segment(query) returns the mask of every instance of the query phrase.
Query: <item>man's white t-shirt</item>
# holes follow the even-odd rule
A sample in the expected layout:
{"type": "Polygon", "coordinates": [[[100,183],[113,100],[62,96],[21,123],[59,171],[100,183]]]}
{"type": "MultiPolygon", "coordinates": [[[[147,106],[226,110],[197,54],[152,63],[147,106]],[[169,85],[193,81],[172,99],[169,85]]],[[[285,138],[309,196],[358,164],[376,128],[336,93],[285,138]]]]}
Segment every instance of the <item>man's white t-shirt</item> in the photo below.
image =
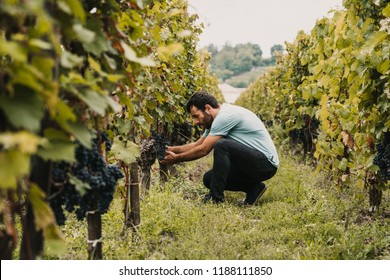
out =
{"type": "Polygon", "coordinates": [[[239,106],[223,103],[217,115],[214,120],[210,129],[206,129],[202,137],[213,136],[222,136],[228,139],[232,139],[243,144],[262,152],[275,167],[279,167],[279,160],[276,148],[269,134],[262,121],[254,113],[249,110],[239,106]]]}

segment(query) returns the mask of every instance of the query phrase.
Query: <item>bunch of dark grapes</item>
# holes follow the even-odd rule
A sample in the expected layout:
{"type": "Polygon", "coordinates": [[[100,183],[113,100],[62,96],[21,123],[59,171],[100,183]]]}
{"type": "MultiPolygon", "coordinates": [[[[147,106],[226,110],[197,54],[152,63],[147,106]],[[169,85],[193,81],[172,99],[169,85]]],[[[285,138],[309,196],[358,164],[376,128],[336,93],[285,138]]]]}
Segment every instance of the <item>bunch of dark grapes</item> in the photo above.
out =
{"type": "MultiPolygon", "coordinates": [[[[64,210],[71,212],[75,211],[78,219],[81,220],[86,216],[87,212],[94,211],[98,211],[101,213],[106,213],[113,198],[116,184],[119,179],[124,177],[118,165],[108,165],[99,152],[98,141],[97,137],[93,139],[92,147],[90,150],[86,148],[79,143],[76,149],[76,162],[72,164],[65,162],[58,162],[53,164],[52,173],[52,182],[53,190],[50,201],[51,206],[57,219],[57,223],[61,225],[65,223],[65,219],[64,210]],[[89,188],[85,190],[85,194],[82,195],[70,181],[69,174],[75,177],[79,180],[89,185],[89,188]]],[[[111,142],[105,133],[100,133],[100,139],[101,143],[105,143],[107,152],[111,149],[111,142]]]]}
{"type": "Polygon", "coordinates": [[[186,144],[191,141],[192,135],[192,127],[190,123],[186,122],[182,123],[176,123],[174,124],[174,128],[172,134],[172,145],[182,145],[186,144]]]}
{"type": "Polygon", "coordinates": [[[148,139],[144,139],[141,141],[140,152],[140,156],[138,160],[138,164],[140,165],[142,169],[149,169],[154,163],[156,159],[155,139],[151,138],[146,138],[148,139]]]}
{"type": "Polygon", "coordinates": [[[166,152],[167,147],[169,144],[169,143],[165,135],[163,134],[157,133],[154,131],[152,131],[152,138],[154,139],[155,143],[154,142],[156,152],[156,156],[158,160],[160,160],[164,159],[166,152]]]}
{"type": "Polygon", "coordinates": [[[380,168],[379,173],[382,179],[382,180],[386,181],[390,180],[390,133],[386,133],[384,140],[380,143],[376,145],[377,153],[373,161],[373,163],[377,165],[380,168]]]}

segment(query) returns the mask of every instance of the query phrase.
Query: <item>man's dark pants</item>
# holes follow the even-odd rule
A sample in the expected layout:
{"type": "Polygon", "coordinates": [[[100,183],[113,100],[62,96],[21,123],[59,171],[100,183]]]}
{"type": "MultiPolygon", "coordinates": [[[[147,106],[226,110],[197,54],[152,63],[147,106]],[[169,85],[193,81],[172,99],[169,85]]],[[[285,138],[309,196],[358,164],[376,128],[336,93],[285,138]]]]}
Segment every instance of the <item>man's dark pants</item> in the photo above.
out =
{"type": "Polygon", "coordinates": [[[205,186],[210,189],[210,192],[213,198],[217,200],[224,200],[224,190],[250,192],[260,185],[264,181],[269,179],[276,174],[277,168],[271,164],[265,155],[261,152],[255,149],[249,147],[234,140],[222,138],[214,145],[214,159],[213,168],[204,174],[203,181],[205,186]]]}

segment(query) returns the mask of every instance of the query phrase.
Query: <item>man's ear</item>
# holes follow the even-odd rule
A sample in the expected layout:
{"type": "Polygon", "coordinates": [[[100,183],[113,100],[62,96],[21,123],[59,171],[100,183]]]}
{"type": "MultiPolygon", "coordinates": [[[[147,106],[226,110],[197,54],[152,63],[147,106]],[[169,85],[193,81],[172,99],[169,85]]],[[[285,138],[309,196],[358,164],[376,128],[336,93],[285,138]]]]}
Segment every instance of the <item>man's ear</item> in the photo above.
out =
{"type": "Polygon", "coordinates": [[[205,112],[210,113],[210,110],[213,108],[208,104],[206,104],[205,107],[205,112]]]}

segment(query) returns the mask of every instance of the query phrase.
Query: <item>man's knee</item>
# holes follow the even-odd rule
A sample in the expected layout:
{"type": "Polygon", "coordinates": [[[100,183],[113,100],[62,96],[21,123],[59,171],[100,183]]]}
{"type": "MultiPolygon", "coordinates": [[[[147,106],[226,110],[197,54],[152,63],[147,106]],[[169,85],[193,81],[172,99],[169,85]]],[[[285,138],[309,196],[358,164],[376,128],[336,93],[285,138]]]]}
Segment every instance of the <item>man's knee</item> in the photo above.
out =
{"type": "Polygon", "coordinates": [[[212,170],[211,170],[209,171],[208,171],[204,174],[203,179],[203,183],[205,186],[206,187],[209,189],[210,189],[211,184],[212,170]]]}

